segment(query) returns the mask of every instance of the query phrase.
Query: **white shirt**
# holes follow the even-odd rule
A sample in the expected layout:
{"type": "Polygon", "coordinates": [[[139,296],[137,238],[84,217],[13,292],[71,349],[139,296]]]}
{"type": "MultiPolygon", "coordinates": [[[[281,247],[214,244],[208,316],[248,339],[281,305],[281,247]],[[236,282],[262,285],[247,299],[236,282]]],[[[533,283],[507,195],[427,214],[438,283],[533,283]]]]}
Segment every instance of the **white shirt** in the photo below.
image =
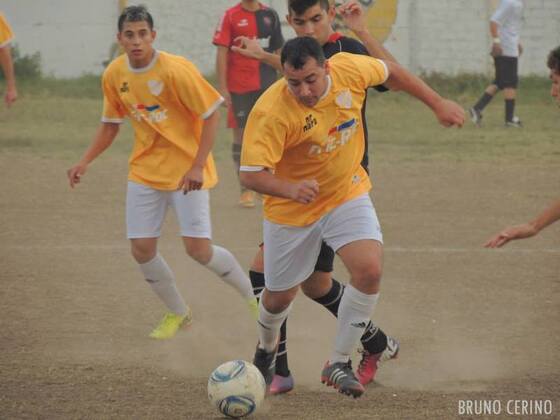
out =
{"type": "Polygon", "coordinates": [[[519,54],[518,49],[522,19],[523,4],[523,0],[501,0],[498,7],[490,19],[492,21],[498,24],[498,32],[504,56],[514,57],[518,57],[519,54]]]}

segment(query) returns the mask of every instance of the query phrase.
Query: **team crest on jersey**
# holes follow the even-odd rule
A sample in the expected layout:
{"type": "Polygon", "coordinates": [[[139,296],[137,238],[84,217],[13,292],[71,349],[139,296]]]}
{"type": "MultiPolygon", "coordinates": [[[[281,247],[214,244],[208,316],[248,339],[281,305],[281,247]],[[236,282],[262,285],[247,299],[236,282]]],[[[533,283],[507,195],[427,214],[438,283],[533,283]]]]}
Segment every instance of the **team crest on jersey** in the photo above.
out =
{"type": "Polygon", "coordinates": [[[350,91],[349,90],[345,90],[338,94],[335,100],[336,104],[342,108],[346,109],[350,109],[352,105],[352,95],[350,91]]]}
{"type": "Polygon", "coordinates": [[[150,91],[153,95],[158,96],[162,93],[164,86],[163,82],[160,80],[149,80],[147,83],[148,87],[150,91]]]}
{"type": "Polygon", "coordinates": [[[308,131],[317,125],[317,121],[315,117],[311,114],[309,114],[305,119],[305,124],[303,128],[304,133],[308,131]]]}

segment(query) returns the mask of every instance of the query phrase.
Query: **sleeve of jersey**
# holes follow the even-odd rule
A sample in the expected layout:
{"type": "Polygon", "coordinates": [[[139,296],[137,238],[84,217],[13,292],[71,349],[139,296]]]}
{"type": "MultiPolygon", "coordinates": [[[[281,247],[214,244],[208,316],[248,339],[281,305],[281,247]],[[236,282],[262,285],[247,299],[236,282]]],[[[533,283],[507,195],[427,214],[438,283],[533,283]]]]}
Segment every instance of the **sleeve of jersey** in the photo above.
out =
{"type": "Polygon", "coordinates": [[[232,43],[231,36],[231,31],[228,13],[226,12],[221,18],[216,29],[213,39],[213,44],[218,46],[230,47],[232,43]]]}
{"type": "Polygon", "coordinates": [[[117,94],[109,81],[110,77],[106,72],[103,76],[102,80],[103,102],[103,111],[101,121],[105,123],[115,123],[119,124],[123,122],[126,115],[126,113],[119,99],[117,94]]]}
{"type": "Polygon", "coordinates": [[[386,82],[389,76],[389,72],[385,63],[381,60],[367,56],[355,55],[351,61],[356,67],[364,84],[363,88],[365,89],[369,87],[380,85],[386,82]]]}
{"type": "Polygon", "coordinates": [[[490,20],[499,24],[499,25],[503,25],[504,19],[507,14],[508,9],[508,5],[506,1],[501,1],[495,12],[492,15],[490,20]]]}
{"type": "Polygon", "coordinates": [[[270,47],[271,50],[274,51],[279,50],[284,44],[284,40],[281,28],[281,25],[280,20],[277,13],[275,12],[274,11],[275,20],[273,34],[271,38],[270,47]]]}
{"type": "Polygon", "coordinates": [[[186,61],[178,63],[174,73],[174,86],[177,93],[182,104],[202,119],[206,119],[214,113],[222,103],[224,99],[210,83],[204,78],[193,64],[186,61]]]}
{"type": "Polygon", "coordinates": [[[282,157],[287,136],[287,129],[286,125],[275,118],[259,110],[254,109],[250,114],[247,124],[244,131],[240,170],[248,172],[262,170],[266,168],[270,169],[274,169],[277,163],[282,157]]]}
{"type": "Polygon", "coordinates": [[[12,30],[4,16],[0,13],[0,48],[6,47],[7,46],[13,41],[14,37],[12,30]]]}

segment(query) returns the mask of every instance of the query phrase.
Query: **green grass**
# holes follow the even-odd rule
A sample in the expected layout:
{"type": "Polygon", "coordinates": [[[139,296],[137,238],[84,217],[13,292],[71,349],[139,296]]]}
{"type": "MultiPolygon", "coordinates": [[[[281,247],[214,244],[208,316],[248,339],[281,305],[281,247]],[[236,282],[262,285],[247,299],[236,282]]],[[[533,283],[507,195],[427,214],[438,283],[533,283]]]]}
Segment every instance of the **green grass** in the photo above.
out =
{"type": "MultiPolygon", "coordinates": [[[[503,101],[501,95],[491,103],[484,114],[484,128],[476,128],[468,121],[463,129],[446,129],[438,125],[433,115],[424,105],[402,93],[372,94],[368,104],[368,120],[370,131],[370,148],[374,162],[444,161],[541,162],[559,162],[560,148],[557,140],[560,129],[560,111],[549,95],[550,82],[546,79],[533,77],[521,80],[517,112],[525,123],[524,129],[504,129],[503,124],[503,101]]],[[[75,159],[80,155],[90,142],[99,123],[102,107],[99,76],[85,76],[79,79],[61,80],[51,78],[21,81],[19,85],[20,99],[11,110],[0,106],[0,152],[15,151],[75,159]]],[[[439,92],[457,101],[466,108],[472,105],[481,93],[487,80],[479,76],[466,75],[453,78],[432,74],[427,81],[439,92]]],[[[222,109],[223,118],[214,153],[218,160],[230,158],[231,133],[225,127],[225,114],[222,109]]],[[[132,133],[129,124],[125,124],[122,131],[108,153],[128,154],[132,143],[132,133]]]]}

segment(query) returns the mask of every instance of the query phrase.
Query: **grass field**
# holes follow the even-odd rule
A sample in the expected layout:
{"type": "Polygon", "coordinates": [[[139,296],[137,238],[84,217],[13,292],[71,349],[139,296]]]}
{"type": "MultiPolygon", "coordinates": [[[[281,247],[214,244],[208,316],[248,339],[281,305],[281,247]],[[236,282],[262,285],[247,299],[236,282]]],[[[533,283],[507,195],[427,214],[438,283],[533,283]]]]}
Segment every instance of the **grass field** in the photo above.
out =
{"type": "MultiPolygon", "coordinates": [[[[385,261],[381,298],[373,320],[402,343],[399,359],[381,366],[374,384],[355,402],[319,385],[319,373],[333,343],[334,318],[302,296],[298,296],[288,326],[290,366],[297,385],[289,395],[267,399],[256,420],[304,420],[506,418],[506,402],[513,400],[551,400],[554,419],[560,416],[560,222],[534,238],[509,244],[503,250],[486,250],[480,245],[503,226],[529,220],[560,194],[560,110],[549,96],[549,82],[544,79],[523,79],[517,112],[526,126],[520,130],[503,128],[503,100],[497,98],[484,114],[484,127],[476,128],[468,121],[462,130],[440,128],[430,112],[402,94],[372,94],[368,108],[374,201],[383,228],[385,261]],[[504,412],[496,416],[459,416],[458,403],[465,401],[501,401],[504,412]]],[[[20,81],[20,99],[9,111],[0,105],[0,278],[0,377],[0,418],[220,419],[206,399],[206,380],[213,368],[226,360],[252,357],[256,338],[254,325],[238,296],[186,256],[176,237],[176,222],[169,216],[159,248],[174,271],[179,288],[193,308],[195,323],[168,343],[150,341],[146,336],[162,314],[162,305],[148,289],[131,257],[125,234],[124,211],[127,155],[133,141],[129,123],[110,149],[91,166],[79,187],[70,191],[64,171],[82,155],[98,125],[101,111],[98,79],[20,81]]],[[[214,149],[221,181],[211,195],[214,241],[230,249],[247,269],[261,238],[260,206],[251,211],[237,207],[238,186],[230,158],[231,134],[222,127],[214,149]]],[[[468,108],[485,87],[483,78],[432,78],[438,89],[468,108]]],[[[334,276],[345,283],[348,274],[337,260],[334,276]]],[[[524,419],[541,417],[516,415],[524,419]]]]}

